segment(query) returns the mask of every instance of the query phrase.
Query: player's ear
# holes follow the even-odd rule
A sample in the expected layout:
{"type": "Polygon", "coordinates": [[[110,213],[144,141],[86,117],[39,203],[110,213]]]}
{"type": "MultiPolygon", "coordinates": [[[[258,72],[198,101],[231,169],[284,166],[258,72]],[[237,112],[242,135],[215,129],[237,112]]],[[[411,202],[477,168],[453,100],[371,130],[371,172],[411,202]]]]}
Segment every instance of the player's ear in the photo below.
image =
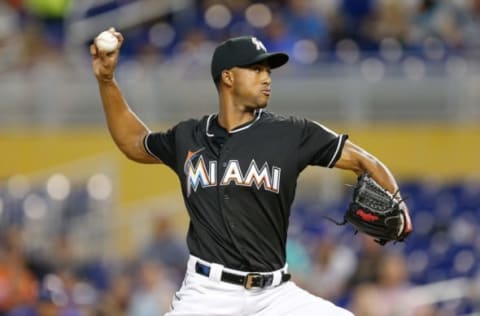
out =
{"type": "Polygon", "coordinates": [[[233,85],[233,75],[231,71],[229,70],[224,70],[221,74],[222,81],[223,81],[225,85],[229,86],[229,87],[233,85]]]}

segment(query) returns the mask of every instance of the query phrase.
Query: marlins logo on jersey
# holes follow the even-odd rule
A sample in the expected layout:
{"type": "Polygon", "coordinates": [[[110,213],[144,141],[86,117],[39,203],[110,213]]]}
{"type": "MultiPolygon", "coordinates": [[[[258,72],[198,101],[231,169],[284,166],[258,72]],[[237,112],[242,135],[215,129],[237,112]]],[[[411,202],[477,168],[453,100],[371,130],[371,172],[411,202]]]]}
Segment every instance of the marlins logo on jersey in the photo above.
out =
{"type": "Polygon", "coordinates": [[[203,188],[215,186],[218,184],[224,186],[232,184],[251,187],[254,185],[259,191],[261,188],[278,194],[280,185],[281,168],[274,166],[271,169],[266,161],[260,168],[254,159],[251,160],[248,169],[243,173],[238,160],[229,160],[221,178],[217,177],[217,160],[210,160],[207,167],[205,160],[201,154],[204,148],[194,151],[188,151],[184,166],[184,171],[186,178],[187,192],[187,196],[191,196],[192,188],[195,193],[199,185],[203,188]]]}

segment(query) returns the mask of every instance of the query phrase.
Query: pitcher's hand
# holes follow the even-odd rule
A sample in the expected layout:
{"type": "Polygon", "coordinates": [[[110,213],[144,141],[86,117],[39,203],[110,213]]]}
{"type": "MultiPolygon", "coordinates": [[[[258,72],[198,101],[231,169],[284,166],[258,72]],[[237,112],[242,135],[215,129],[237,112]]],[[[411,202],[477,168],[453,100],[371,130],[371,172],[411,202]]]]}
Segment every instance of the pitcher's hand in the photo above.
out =
{"type": "Polygon", "coordinates": [[[94,43],[90,46],[90,52],[92,56],[92,65],[93,71],[98,81],[109,81],[113,79],[115,70],[118,60],[120,48],[122,44],[124,39],[121,33],[116,32],[114,28],[110,28],[108,31],[118,38],[118,43],[117,47],[114,51],[107,53],[99,50],[94,43]]]}

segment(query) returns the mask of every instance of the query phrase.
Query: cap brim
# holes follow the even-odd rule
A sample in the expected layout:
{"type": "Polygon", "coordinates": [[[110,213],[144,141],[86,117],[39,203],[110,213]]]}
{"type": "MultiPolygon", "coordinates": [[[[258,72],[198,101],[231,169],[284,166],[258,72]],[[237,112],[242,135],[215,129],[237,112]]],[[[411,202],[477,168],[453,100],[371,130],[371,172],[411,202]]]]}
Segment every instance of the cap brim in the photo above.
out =
{"type": "Polygon", "coordinates": [[[241,65],[237,65],[241,67],[256,64],[265,61],[269,64],[270,68],[277,68],[287,63],[289,59],[288,55],[284,53],[266,53],[258,55],[255,59],[254,59],[245,64],[241,65]]]}

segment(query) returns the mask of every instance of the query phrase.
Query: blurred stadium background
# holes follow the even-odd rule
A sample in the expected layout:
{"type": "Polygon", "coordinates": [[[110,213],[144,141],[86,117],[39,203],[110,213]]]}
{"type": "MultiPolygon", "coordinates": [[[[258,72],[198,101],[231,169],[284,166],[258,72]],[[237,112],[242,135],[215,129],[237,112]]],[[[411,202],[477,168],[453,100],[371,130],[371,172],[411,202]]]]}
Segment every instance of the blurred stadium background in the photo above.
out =
{"type": "Polygon", "coordinates": [[[181,120],[217,111],[216,92],[209,76],[210,55],[216,43],[230,36],[253,33],[271,50],[287,51],[292,57],[288,66],[273,72],[273,95],[269,110],[315,119],[344,134],[385,162],[397,176],[411,210],[416,231],[406,243],[381,247],[345,227],[336,227],[320,216],[341,217],[351,193],[345,185],[356,180],[348,173],[310,168],[302,174],[293,213],[287,254],[296,281],[312,292],[351,309],[358,316],[437,315],[480,315],[480,45],[480,0],[285,0],[281,1],[217,0],[4,0],[0,8],[0,315],[121,315],[138,316],[163,315],[181,279],[187,254],[184,239],[188,222],[174,174],[168,168],[134,164],[121,155],[108,136],[94,77],[91,73],[88,45],[97,33],[113,25],[126,37],[116,77],[133,109],[154,130],[165,128],[181,120]]]}

